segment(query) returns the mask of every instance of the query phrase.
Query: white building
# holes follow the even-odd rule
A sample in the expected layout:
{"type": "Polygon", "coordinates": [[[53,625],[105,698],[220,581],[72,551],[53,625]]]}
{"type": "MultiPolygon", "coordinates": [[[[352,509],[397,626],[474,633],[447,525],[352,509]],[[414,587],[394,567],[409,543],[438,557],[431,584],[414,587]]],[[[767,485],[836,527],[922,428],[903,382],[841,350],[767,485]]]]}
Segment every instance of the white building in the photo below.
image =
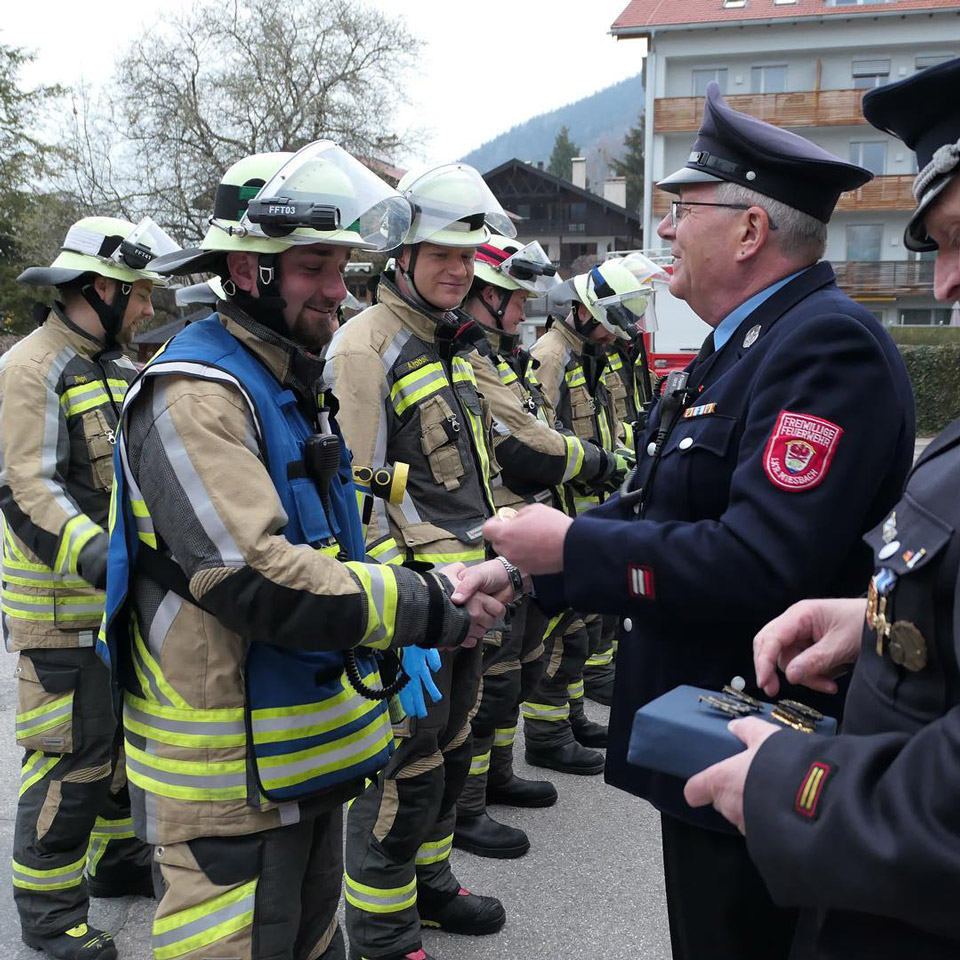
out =
{"type": "Polygon", "coordinates": [[[647,246],[657,246],[656,225],[669,207],[669,196],[655,188],[654,182],[685,164],[702,112],[706,83],[716,79],[732,107],[787,128],[876,173],[875,179],[861,189],[842,196],[830,225],[827,256],[834,264],[841,286],[888,324],[958,323],[960,311],[936,304],[931,295],[932,256],[914,254],[904,248],[901,236],[914,204],[911,187],[916,170],[913,154],[895,139],[870,127],[863,118],[859,105],[864,90],[893,81],[960,54],[960,4],[938,0],[632,0],[611,28],[617,39],[646,39],[646,183],[643,218],[647,246]]]}

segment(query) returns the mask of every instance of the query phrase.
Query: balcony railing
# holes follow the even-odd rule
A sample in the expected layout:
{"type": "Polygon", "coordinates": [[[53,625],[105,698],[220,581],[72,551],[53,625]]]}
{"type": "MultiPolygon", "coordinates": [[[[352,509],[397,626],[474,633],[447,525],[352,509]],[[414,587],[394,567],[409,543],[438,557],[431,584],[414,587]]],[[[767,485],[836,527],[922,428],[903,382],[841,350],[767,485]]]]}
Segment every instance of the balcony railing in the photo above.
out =
{"type": "MultiPolygon", "coordinates": [[[[735,109],[782,127],[862,125],[866,123],[861,111],[862,90],[822,90],[815,91],[763,94],[739,94],[726,97],[728,104],[735,109]]],[[[698,129],[704,106],[704,97],[674,97],[655,99],[654,133],[694,132],[698,129]]]]}
{"type": "MultiPolygon", "coordinates": [[[[915,209],[915,202],[912,190],[914,179],[913,175],[889,175],[876,177],[860,189],[842,194],[835,209],[839,211],[907,211],[915,209]]],[[[675,196],[662,190],[655,190],[653,201],[653,212],[656,217],[661,217],[668,213],[671,201],[675,196]]]]}
{"type": "Polygon", "coordinates": [[[913,295],[931,295],[934,269],[934,261],[930,260],[914,261],[857,261],[835,262],[833,266],[836,273],[838,285],[851,297],[864,299],[908,296],[913,295]]]}

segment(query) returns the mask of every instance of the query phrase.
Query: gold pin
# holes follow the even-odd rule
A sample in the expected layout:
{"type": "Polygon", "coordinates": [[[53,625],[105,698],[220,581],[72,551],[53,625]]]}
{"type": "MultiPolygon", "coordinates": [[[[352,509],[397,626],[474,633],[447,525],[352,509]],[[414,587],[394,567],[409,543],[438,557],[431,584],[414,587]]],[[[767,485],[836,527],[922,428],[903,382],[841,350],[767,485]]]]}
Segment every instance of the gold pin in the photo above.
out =
{"type": "Polygon", "coordinates": [[[790,711],[814,722],[818,722],[824,720],[824,715],[815,709],[798,701],[790,699],[783,699],[778,702],[778,706],[786,707],[790,711]]]}
{"type": "Polygon", "coordinates": [[[892,660],[897,664],[912,672],[916,672],[924,668],[927,662],[927,652],[926,641],[919,629],[912,623],[908,621],[896,621],[890,627],[888,649],[892,660]]]}

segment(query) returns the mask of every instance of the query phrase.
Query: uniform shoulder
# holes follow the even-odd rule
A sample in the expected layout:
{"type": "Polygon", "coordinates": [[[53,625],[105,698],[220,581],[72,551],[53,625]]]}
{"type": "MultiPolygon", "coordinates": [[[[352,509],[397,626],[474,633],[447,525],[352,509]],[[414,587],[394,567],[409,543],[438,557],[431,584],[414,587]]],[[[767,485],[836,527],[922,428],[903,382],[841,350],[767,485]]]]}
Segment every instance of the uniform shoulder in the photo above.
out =
{"type": "Polygon", "coordinates": [[[4,370],[15,366],[27,366],[45,369],[61,349],[67,346],[62,337],[57,337],[50,327],[44,325],[35,330],[12,346],[4,355],[1,362],[4,370]]]}
{"type": "Polygon", "coordinates": [[[402,326],[400,319],[383,304],[375,304],[353,317],[337,331],[328,352],[331,356],[342,353],[375,351],[381,355],[393,339],[402,326]]]}

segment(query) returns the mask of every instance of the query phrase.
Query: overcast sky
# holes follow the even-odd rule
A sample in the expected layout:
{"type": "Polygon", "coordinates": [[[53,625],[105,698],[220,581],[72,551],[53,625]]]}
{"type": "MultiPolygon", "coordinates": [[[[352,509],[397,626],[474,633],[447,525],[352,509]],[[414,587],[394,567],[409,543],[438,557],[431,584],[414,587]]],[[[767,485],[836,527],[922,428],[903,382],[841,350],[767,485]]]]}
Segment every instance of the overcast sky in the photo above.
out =
{"type": "MultiPolygon", "coordinates": [[[[617,41],[607,33],[628,0],[501,0],[487,4],[466,0],[365,0],[390,15],[401,13],[412,33],[426,41],[417,70],[410,75],[409,89],[398,95],[397,118],[402,125],[418,124],[429,130],[422,160],[439,162],[461,156],[484,141],[537,114],[559,107],[639,72],[645,45],[640,40],[617,41]]],[[[82,78],[93,84],[109,77],[115,57],[131,39],[165,12],[187,6],[192,0],[139,0],[135,3],[99,0],[8,0],[0,24],[0,42],[36,50],[37,61],[24,75],[25,81],[71,84],[82,78]]],[[[422,159],[406,156],[407,163],[422,159]]]]}

